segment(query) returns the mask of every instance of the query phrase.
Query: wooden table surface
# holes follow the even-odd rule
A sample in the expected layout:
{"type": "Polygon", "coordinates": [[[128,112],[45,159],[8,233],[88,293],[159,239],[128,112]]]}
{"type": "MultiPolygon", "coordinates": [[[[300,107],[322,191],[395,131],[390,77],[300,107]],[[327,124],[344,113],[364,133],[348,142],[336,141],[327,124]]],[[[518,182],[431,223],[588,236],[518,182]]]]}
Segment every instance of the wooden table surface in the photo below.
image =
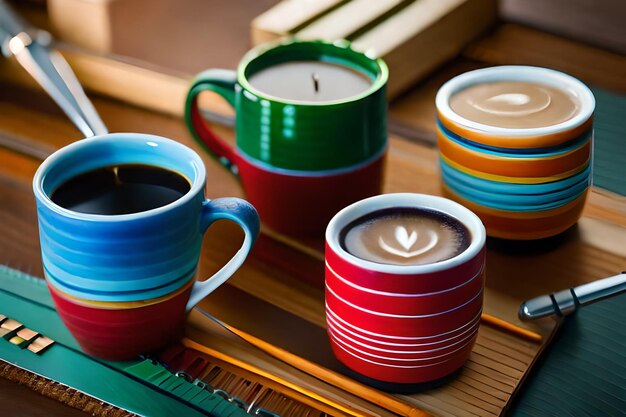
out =
{"type": "MultiPolygon", "coordinates": [[[[385,192],[417,192],[439,194],[438,174],[434,136],[434,95],[440,84],[453,75],[468,69],[492,64],[521,63],[550,66],[564,70],[591,84],[626,93],[624,57],[514,25],[503,25],[483,39],[471,45],[458,60],[450,63],[390,106],[391,145],[385,192]],[[432,180],[417,183],[411,179],[416,172],[432,180]]],[[[509,295],[516,301],[612,275],[626,268],[626,199],[594,188],[580,223],[559,237],[538,243],[515,243],[491,240],[488,244],[487,286],[509,295]]],[[[54,150],[81,138],[78,132],[49,98],[39,91],[13,85],[0,80],[0,243],[0,263],[42,277],[35,204],[31,189],[32,177],[42,158],[54,150]]],[[[323,302],[320,271],[314,268],[307,273],[307,254],[263,235],[263,247],[276,249],[290,262],[269,262],[265,252],[255,251],[249,261],[227,284],[262,297],[288,311],[296,312],[303,318],[323,302]],[[263,288],[278,288],[282,290],[263,292],[263,288]]],[[[102,97],[92,97],[95,105],[111,132],[145,132],[175,139],[198,150],[180,119],[155,113],[102,97]]],[[[26,415],[68,416],[78,414],[75,410],[45,398],[25,387],[0,379],[0,410],[13,416],[26,415]]],[[[218,222],[205,237],[199,273],[205,276],[218,269],[240,246],[242,235],[238,228],[226,222],[218,222]]],[[[208,197],[244,196],[238,182],[212,159],[203,155],[209,176],[208,197]]],[[[218,126],[219,133],[232,140],[235,132],[218,126]]],[[[311,247],[320,247],[321,240],[302,242],[311,247]]],[[[517,305],[512,303],[509,307],[511,318],[515,315],[517,305]]]]}

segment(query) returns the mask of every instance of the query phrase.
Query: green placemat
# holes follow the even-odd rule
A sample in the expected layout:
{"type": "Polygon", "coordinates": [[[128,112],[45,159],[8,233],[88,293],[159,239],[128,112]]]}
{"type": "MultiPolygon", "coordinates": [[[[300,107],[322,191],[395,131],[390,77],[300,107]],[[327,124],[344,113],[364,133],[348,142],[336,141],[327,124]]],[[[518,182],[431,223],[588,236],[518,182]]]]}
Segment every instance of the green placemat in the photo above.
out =
{"type": "Polygon", "coordinates": [[[596,99],[596,109],[594,125],[594,163],[593,182],[595,186],[626,196],[626,96],[617,94],[598,88],[592,88],[593,93],[596,99]]]}
{"type": "MultiPolygon", "coordinates": [[[[39,353],[31,352],[25,343],[11,341],[20,327],[0,336],[0,376],[11,371],[2,364],[5,362],[27,371],[32,375],[42,377],[36,382],[48,385],[58,384],[85,394],[93,398],[93,402],[98,406],[99,400],[138,415],[156,417],[182,416],[187,417],[215,416],[220,417],[242,417],[249,414],[222,396],[206,390],[204,386],[175,375],[164,367],[149,360],[140,360],[125,362],[104,361],[83,353],[76,341],[63,324],[55,310],[49,293],[44,281],[7,267],[0,265],[0,314],[17,321],[27,328],[53,339],[54,343],[39,353]]],[[[72,402],[65,401],[68,391],[62,388],[52,397],[76,407],[72,402]]],[[[111,408],[100,407],[97,409],[110,415],[116,411],[111,408]]],[[[78,405],[79,409],[95,411],[94,407],[78,405]]],[[[4,416],[0,402],[0,416],[4,416]]]]}
{"type": "Polygon", "coordinates": [[[626,416],[626,294],[580,309],[575,315],[567,319],[542,359],[536,366],[533,373],[524,386],[512,408],[511,415],[516,417],[571,416],[626,416]]]}

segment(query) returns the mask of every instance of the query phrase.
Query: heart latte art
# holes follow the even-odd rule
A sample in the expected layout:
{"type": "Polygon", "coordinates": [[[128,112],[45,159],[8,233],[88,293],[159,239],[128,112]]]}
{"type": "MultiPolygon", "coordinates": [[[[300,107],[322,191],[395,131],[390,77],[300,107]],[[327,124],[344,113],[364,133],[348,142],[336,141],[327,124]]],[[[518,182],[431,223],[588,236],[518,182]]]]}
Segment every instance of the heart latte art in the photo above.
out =
{"type": "Polygon", "coordinates": [[[468,247],[470,238],[468,229],[457,220],[446,214],[430,210],[409,208],[395,208],[374,212],[353,222],[344,229],[341,236],[342,245],[346,251],[357,257],[370,261],[380,263],[402,265],[418,265],[434,263],[455,257],[468,247]]]}

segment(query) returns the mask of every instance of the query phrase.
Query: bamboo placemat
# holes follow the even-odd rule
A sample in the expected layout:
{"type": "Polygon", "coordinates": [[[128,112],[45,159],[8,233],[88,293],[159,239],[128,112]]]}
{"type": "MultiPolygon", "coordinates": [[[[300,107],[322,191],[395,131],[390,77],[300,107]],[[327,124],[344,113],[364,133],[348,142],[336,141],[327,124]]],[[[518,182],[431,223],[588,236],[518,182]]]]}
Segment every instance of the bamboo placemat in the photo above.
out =
{"type": "MultiPolygon", "coordinates": [[[[539,342],[530,340],[484,322],[480,327],[478,339],[469,361],[456,378],[441,387],[410,395],[388,394],[365,386],[350,378],[346,369],[334,357],[329,346],[324,325],[324,311],[319,311],[317,317],[306,319],[283,309],[251,294],[226,285],[202,303],[200,307],[237,329],[243,336],[272,355],[289,363],[329,384],[345,389],[358,396],[400,415],[418,415],[423,412],[439,416],[497,416],[503,414],[541,352],[547,345],[556,328],[556,322],[549,320],[541,330],[543,338],[539,342]]],[[[191,339],[252,363],[257,363],[254,351],[245,353],[231,346],[217,346],[203,335],[210,333],[211,326],[200,315],[192,314],[189,319],[188,334],[191,339]]],[[[500,310],[504,306],[513,309],[510,298],[495,292],[487,291],[485,310],[493,312],[500,310]]],[[[324,385],[308,387],[324,391],[324,385]]]]}

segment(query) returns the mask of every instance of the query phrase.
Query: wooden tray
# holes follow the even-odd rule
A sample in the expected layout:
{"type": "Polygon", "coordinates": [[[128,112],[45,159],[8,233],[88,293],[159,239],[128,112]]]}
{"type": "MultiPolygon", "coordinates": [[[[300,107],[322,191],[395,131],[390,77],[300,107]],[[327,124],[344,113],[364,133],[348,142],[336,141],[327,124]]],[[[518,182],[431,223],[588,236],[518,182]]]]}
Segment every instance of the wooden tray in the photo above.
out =
{"type": "MultiPolygon", "coordinates": [[[[333,356],[328,343],[325,328],[323,279],[324,273],[322,242],[314,239],[293,239],[264,228],[251,259],[243,272],[202,302],[200,307],[234,328],[236,332],[276,358],[293,365],[326,383],[308,385],[308,389],[323,395],[329,383],[400,415],[483,416],[503,415],[533,365],[556,331],[559,323],[550,319],[532,324],[519,322],[516,312],[521,301],[490,288],[486,288],[484,313],[513,326],[502,326],[483,319],[476,345],[469,362],[455,380],[441,387],[412,395],[387,394],[360,384],[348,376],[345,368],[333,356]]],[[[411,190],[439,194],[439,184],[436,151],[392,138],[388,164],[391,168],[386,183],[386,191],[411,190]]],[[[259,363],[259,350],[248,346],[240,340],[223,345],[214,339],[215,326],[195,311],[190,317],[187,335],[193,341],[219,350],[226,355],[239,358],[251,364],[259,363]]],[[[490,241],[490,254],[494,255],[519,250],[518,246],[509,247],[506,242],[490,241]]],[[[290,379],[289,367],[278,366],[283,377],[290,379]]],[[[490,273],[503,275],[506,270],[500,267],[490,273]]],[[[368,414],[363,410],[357,410],[354,415],[368,414]]],[[[268,372],[277,372],[277,368],[270,368],[268,372]]],[[[293,378],[294,383],[299,384],[299,378],[293,378]]]]}
{"type": "MultiPolygon", "coordinates": [[[[319,323],[324,320],[323,311],[319,312],[315,323],[270,304],[250,294],[226,285],[200,306],[240,331],[249,339],[277,358],[296,365],[302,370],[329,384],[346,389],[352,393],[400,415],[420,415],[424,412],[434,415],[449,416],[498,416],[504,412],[539,354],[548,343],[549,334],[539,342],[533,342],[499,328],[484,324],[480,327],[478,340],[469,361],[456,378],[442,387],[411,395],[386,394],[358,383],[346,375],[346,370],[333,356],[327,341],[325,329],[319,323]],[[233,305],[240,306],[233,310],[233,305]]],[[[195,311],[190,317],[187,332],[188,338],[200,344],[205,344],[227,355],[239,358],[252,364],[258,363],[258,349],[247,350],[240,341],[235,346],[215,343],[213,325],[195,311]]],[[[489,292],[487,299],[487,310],[493,309],[495,303],[504,302],[512,307],[500,294],[489,292]]],[[[326,389],[323,384],[314,384],[308,387],[323,396],[326,389]]]]}
{"type": "MultiPolygon", "coordinates": [[[[200,307],[231,326],[246,339],[276,357],[332,385],[339,387],[400,415],[417,415],[421,412],[445,416],[495,416],[503,413],[539,355],[549,342],[557,327],[557,321],[547,320],[531,326],[518,321],[516,314],[520,301],[486,288],[484,310],[487,314],[479,331],[479,337],[468,364],[453,381],[441,387],[412,395],[389,395],[360,384],[348,376],[350,372],[334,358],[327,340],[325,325],[323,290],[323,256],[313,241],[304,244],[266,230],[255,248],[255,268],[262,268],[261,262],[286,274],[270,281],[257,280],[252,275],[220,289],[201,303],[200,307]],[[511,326],[503,326],[488,319],[494,316],[503,320],[511,326]]],[[[206,318],[194,312],[190,317],[187,336],[201,344],[214,345],[206,336],[209,331],[206,318]]],[[[417,181],[432,181],[431,173],[419,174],[419,169],[413,169],[417,181]]],[[[242,358],[242,353],[224,347],[223,353],[242,358]]],[[[253,351],[244,359],[252,363],[257,362],[253,351]]],[[[392,166],[396,162],[393,153],[390,158],[392,166]]]]}

